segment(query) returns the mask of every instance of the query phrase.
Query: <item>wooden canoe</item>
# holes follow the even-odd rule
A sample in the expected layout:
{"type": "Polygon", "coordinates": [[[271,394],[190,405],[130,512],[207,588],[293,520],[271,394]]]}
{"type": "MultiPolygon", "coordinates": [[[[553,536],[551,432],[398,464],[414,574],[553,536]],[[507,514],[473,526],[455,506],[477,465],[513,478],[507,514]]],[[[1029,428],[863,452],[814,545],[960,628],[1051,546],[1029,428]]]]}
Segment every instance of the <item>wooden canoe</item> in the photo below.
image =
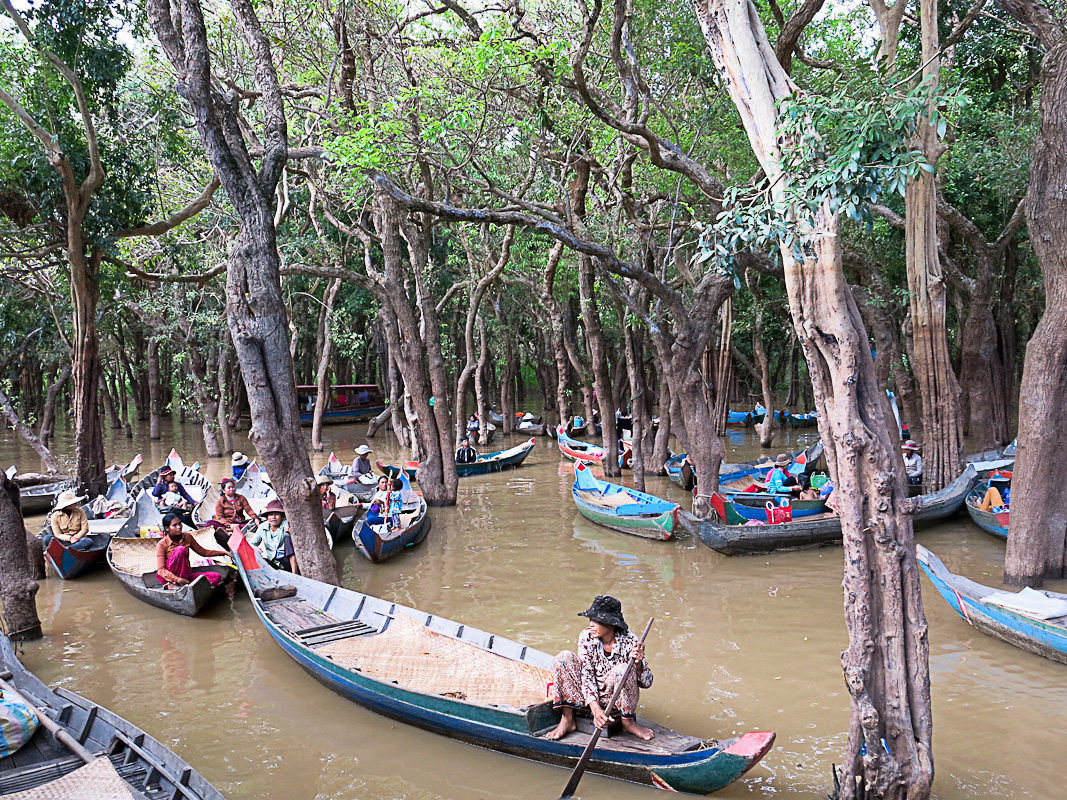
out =
{"type": "MultiPolygon", "coordinates": [[[[557,742],[544,737],[560,720],[547,698],[547,684],[552,681],[552,657],[532,647],[430,614],[353,591],[271,569],[241,537],[233,537],[230,545],[257,614],[271,636],[305,671],[337,693],[379,714],[484,748],[569,768],[575,765],[591,735],[589,720],[579,717],[579,730],[557,742]],[[257,597],[262,588],[295,585],[297,596],[265,602],[257,597]]],[[[600,741],[589,764],[589,771],[670,790],[706,795],[734,782],[765,755],[775,741],[773,732],[755,732],[721,740],[690,737],[642,719],[657,734],[649,743],[624,733],[600,741]]]]}
{"type": "MultiPolygon", "coordinates": [[[[732,482],[745,477],[751,478],[769,471],[771,465],[766,457],[746,462],[732,463],[723,462],[720,466],[720,482],[732,482]]],[[[820,438],[803,450],[790,451],[786,453],[794,462],[790,469],[791,473],[797,475],[805,472],[810,473],[816,468],[823,453],[823,444],[820,438]]],[[[690,469],[690,481],[683,481],[682,464],[687,454],[683,453],[668,459],[664,464],[664,469],[670,479],[690,492],[695,487],[695,469],[690,469]]]]}
{"type": "Polygon", "coordinates": [[[620,532],[652,539],[667,540],[672,538],[677,521],[679,506],[649,494],[616,484],[596,479],[586,465],[579,462],[575,467],[575,478],[572,488],[572,498],[580,513],[592,522],[620,532]]]}
{"type": "MultiPolygon", "coordinates": [[[[111,540],[107,553],[107,563],[126,590],[135,597],[153,606],[186,616],[196,616],[210,600],[223,591],[224,584],[234,576],[233,567],[217,559],[212,559],[212,566],[196,567],[192,570],[197,576],[192,582],[176,589],[164,589],[156,576],[156,549],[159,539],[116,537],[111,540]],[[203,574],[208,572],[215,572],[223,578],[219,585],[213,586],[203,574]]],[[[217,545],[212,530],[201,530],[194,535],[197,540],[205,549],[216,549],[217,545]]]]}
{"type": "Polygon", "coordinates": [[[424,541],[430,530],[431,524],[426,501],[412,490],[406,476],[402,476],[404,486],[402,490],[403,510],[400,516],[402,527],[398,530],[388,531],[385,525],[371,525],[363,518],[352,534],[355,543],[361,554],[374,563],[380,563],[394,557],[408,547],[417,545],[424,541]]]}
{"type": "Polygon", "coordinates": [[[965,503],[966,509],[972,520],[983,530],[1003,540],[1007,540],[1010,524],[1010,508],[1000,512],[984,511],[978,508],[989,486],[989,480],[979,480],[967,495],[965,503]]]}
{"type": "MultiPolygon", "coordinates": [[[[728,522],[699,519],[683,511],[682,518],[708,547],[727,555],[740,555],[839,544],[842,538],[840,518],[832,513],[801,518],[786,523],[749,526],[730,515],[729,500],[719,493],[712,497],[712,504],[720,518],[728,522]]],[[[969,465],[958,478],[942,490],[921,497],[921,508],[911,517],[916,526],[933,524],[958,512],[975,478],[975,466],[969,465]]]]}
{"type": "MultiPolygon", "coordinates": [[[[575,461],[590,464],[602,464],[605,454],[602,446],[576,440],[567,435],[561,426],[557,426],[555,433],[558,447],[562,455],[575,461]]],[[[618,456],[620,467],[625,468],[629,467],[632,456],[632,443],[628,441],[623,442],[624,452],[618,456]]]]}
{"type": "Polygon", "coordinates": [[[333,509],[323,509],[324,525],[332,538],[334,545],[351,537],[355,525],[366,512],[366,507],[360,504],[339,506],[333,509]]]}
{"type": "Polygon", "coordinates": [[[42,798],[83,798],[120,796],[124,791],[137,800],[224,800],[223,795],[185,761],[140,728],[97,704],[65,688],[50,689],[20,663],[7,636],[0,635],[0,664],[6,681],[26,700],[57,723],[59,727],[97,758],[88,766],[41,725],[22,748],[0,760],[0,796],[36,789],[42,798]],[[94,786],[92,794],[86,793],[86,786],[94,786]]]}
{"type": "MultiPolygon", "coordinates": [[[[456,468],[458,477],[463,477],[493,473],[520,466],[533,450],[537,439],[532,438],[507,450],[478,455],[476,462],[469,464],[457,464],[456,468]]],[[[405,462],[403,469],[410,480],[417,480],[416,475],[420,463],[416,461],[405,462]]],[[[378,469],[391,478],[397,477],[400,473],[400,468],[376,462],[378,469]]]]}
{"type": "MultiPolygon", "coordinates": [[[[1041,619],[998,604],[1005,595],[1010,596],[1015,594],[988,587],[949,571],[936,555],[921,545],[916,545],[916,555],[920,565],[933,585],[954,610],[967,622],[982,632],[1025,650],[1055,661],[1067,664],[1067,616],[1060,616],[1049,619],[1041,619]]],[[[1029,590],[1050,600],[1067,602],[1067,594],[1029,590]]]]}
{"type": "MultiPolygon", "coordinates": [[[[61,579],[68,580],[73,579],[93,569],[104,565],[108,546],[112,536],[137,536],[135,517],[112,517],[101,519],[92,518],[92,513],[88,506],[82,507],[90,517],[89,524],[90,533],[95,543],[93,547],[86,550],[72,549],[65,543],[53,537],[45,549],[44,554],[47,562],[61,579]]],[[[49,525],[46,521],[44,532],[49,531],[49,525]]]]}

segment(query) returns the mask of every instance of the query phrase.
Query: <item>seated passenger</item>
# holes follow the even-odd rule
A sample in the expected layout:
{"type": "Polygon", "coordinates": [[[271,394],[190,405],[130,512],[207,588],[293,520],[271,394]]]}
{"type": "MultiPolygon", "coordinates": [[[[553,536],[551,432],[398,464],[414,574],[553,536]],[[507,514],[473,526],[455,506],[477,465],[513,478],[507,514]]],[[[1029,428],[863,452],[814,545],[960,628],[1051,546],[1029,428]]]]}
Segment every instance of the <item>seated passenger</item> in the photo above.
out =
{"type": "Polygon", "coordinates": [[[49,532],[42,538],[43,546],[47,547],[52,538],[58,539],[71,549],[83,551],[90,549],[97,543],[90,533],[87,514],[80,506],[87,498],[75,494],[74,490],[66,490],[57,497],[54,509],[49,516],[49,532]]]}
{"type": "Polygon", "coordinates": [[[280,500],[273,500],[267,505],[265,512],[266,519],[246,538],[250,544],[257,546],[269,564],[277,569],[299,574],[299,571],[283,507],[280,500]]]}
{"type": "MultiPolygon", "coordinates": [[[[165,589],[174,589],[192,582],[198,576],[193,572],[189,559],[190,550],[204,557],[227,556],[228,552],[220,550],[208,550],[198,543],[192,535],[184,532],[181,518],[176,514],[170,513],[163,518],[164,535],[158,542],[156,551],[157,563],[156,576],[165,589]]],[[[214,572],[204,572],[204,576],[214,587],[222,583],[222,576],[214,572]]]]}

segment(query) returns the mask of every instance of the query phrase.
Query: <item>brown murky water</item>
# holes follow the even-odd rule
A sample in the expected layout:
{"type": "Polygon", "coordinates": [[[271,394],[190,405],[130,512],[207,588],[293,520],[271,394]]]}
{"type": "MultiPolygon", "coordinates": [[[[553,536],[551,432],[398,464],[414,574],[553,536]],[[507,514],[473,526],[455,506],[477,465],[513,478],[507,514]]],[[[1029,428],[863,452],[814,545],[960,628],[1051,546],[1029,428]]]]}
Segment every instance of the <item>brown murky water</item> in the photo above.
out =
{"type": "MultiPolygon", "coordinates": [[[[383,565],[372,566],[347,542],[335,547],[345,585],[509,636],[550,652],[572,645],[584,622],[576,616],[598,592],[619,596],[632,627],[657,617],[647,647],[656,682],[643,696],[643,714],[688,733],[714,738],[752,730],[776,730],[777,745],[758,767],[718,796],[824,798],[847,735],[848,697],[840,675],[839,653],[846,643],[840,586],[841,550],[833,548],[760,557],[724,558],[693,539],[654,543],[595,527],[578,516],[568,495],[573,473],[545,439],[520,470],[461,481],[458,507],[432,510],[433,529],[425,544],[383,565]]],[[[243,594],[191,620],[147,606],[127,595],[106,569],[68,583],[50,578],[38,596],[47,639],[25,646],[24,661],[46,682],[62,684],[118,712],[174,748],[231,798],[272,798],[276,800],[556,798],[568,775],[561,770],[477,749],[385,719],[336,696],[304,673],[267,637],[243,594]]],[[[938,798],[1063,798],[1067,767],[1057,756],[1067,731],[1067,668],[986,637],[961,621],[923,579],[930,627],[938,798]]],[[[952,569],[987,583],[997,583],[1005,547],[961,516],[919,536],[952,569]]],[[[173,444],[188,462],[204,456],[197,426],[173,424],[163,443],[149,443],[146,429],[108,441],[108,459],[121,462],[142,451],[146,465],[160,463],[173,444]]],[[[654,790],[588,775],[579,789],[583,798],[652,798],[654,790]]],[[[327,448],[350,460],[364,427],[336,426],[326,430],[327,448]]],[[[37,465],[32,453],[7,431],[0,440],[0,464],[37,465]]],[[[745,432],[727,442],[732,461],[752,457],[757,451],[745,432]]],[[[682,499],[667,478],[650,479],[648,491],[682,499]]],[[[399,458],[387,436],[373,445],[385,461],[399,458]]],[[[222,477],[229,465],[218,459],[206,467],[212,478],[222,477]]],[[[813,434],[790,434],[789,443],[807,441],[813,434]]],[[[315,467],[325,464],[326,453],[312,455],[315,467]]]]}

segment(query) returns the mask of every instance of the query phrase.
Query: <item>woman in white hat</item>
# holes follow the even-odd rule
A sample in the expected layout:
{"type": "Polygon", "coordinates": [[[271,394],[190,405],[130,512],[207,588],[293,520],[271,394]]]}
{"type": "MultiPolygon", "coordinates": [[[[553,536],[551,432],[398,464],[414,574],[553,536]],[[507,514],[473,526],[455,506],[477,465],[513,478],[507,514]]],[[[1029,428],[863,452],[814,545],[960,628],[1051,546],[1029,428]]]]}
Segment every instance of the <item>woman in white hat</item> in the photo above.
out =
{"type": "Polygon", "coordinates": [[[88,517],[80,506],[87,498],[78,495],[72,490],[66,490],[59,495],[49,519],[51,535],[45,537],[44,546],[47,547],[52,537],[58,539],[71,549],[80,550],[88,550],[96,543],[89,533],[88,517]]]}
{"type": "Polygon", "coordinates": [[[352,463],[349,476],[351,481],[358,482],[362,482],[361,477],[365,475],[372,475],[373,469],[368,456],[372,451],[367,444],[361,444],[355,451],[356,457],[352,463]]]}
{"type": "Polygon", "coordinates": [[[235,481],[240,480],[250,463],[247,457],[242,453],[238,451],[233,454],[231,458],[231,462],[232,476],[235,481]]]}

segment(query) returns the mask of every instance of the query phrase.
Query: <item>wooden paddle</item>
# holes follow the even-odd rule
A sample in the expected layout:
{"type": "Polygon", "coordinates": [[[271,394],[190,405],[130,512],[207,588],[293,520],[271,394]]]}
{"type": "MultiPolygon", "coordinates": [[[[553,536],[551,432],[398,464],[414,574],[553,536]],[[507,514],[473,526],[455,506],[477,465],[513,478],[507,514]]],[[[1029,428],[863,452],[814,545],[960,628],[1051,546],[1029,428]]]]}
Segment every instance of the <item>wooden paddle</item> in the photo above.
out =
{"type": "MultiPolygon", "coordinates": [[[[564,800],[573,796],[592,756],[594,750],[603,731],[600,727],[596,727],[570,778],[559,799],[564,800]]],[[[621,679],[617,685],[605,711],[606,715],[610,717],[623,687],[632,671],[636,661],[631,656],[621,679]]],[[[654,622],[654,616],[648,622],[639,642],[643,644],[654,622]]]]}
{"type": "Polygon", "coordinates": [[[98,758],[88,750],[16,689],[6,681],[11,678],[11,673],[6,671],[0,674],[0,689],[23,700],[23,701],[35,715],[42,726],[83,761],[88,764],[98,758]]]}

